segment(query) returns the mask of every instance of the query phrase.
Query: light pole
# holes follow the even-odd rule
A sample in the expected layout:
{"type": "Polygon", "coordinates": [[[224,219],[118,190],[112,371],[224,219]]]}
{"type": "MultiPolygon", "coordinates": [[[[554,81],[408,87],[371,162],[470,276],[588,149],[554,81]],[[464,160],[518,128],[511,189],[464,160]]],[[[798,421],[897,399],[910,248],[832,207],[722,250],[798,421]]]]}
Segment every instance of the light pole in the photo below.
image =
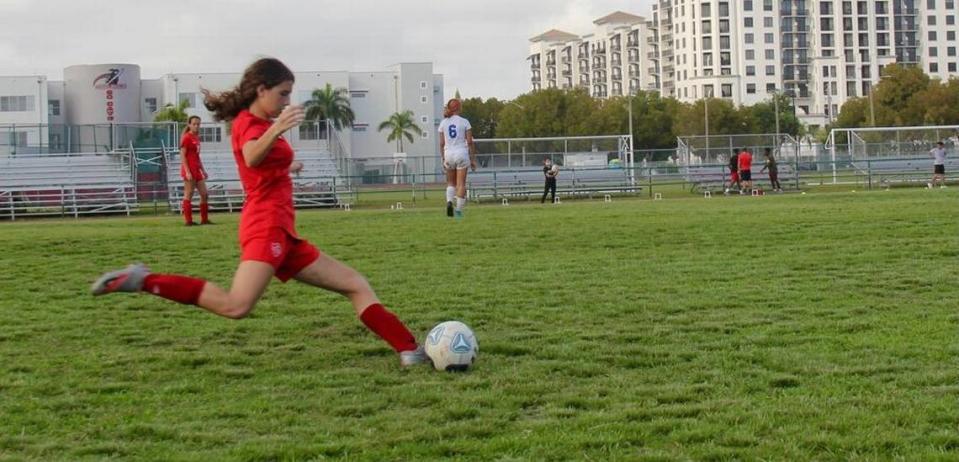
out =
{"type": "Polygon", "coordinates": [[[708,103],[710,95],[704,94],[705,98],[704,97],[705,133],[705,152],[704,159],[709,159],[710,142],[709,133],[709,116],[708,103]]]}
{"type": "Polygon", "coordinates": [[[629,173],[631,185],[635,185],[635,178],[633,169],[634,165],[634,146],[633,123],[633,100],[635,92],[635,88],[630,88],[629,92],[628,105],[629,127],[629,150],[627,154],[627,165],[629,169],[629,173]]]}
{"type": "Polygon", "coordinates": [[[780,90],[776,89],[773,89],[768,92],[773,95],[774,102],[775,122],[775,151],[778,154],[780,147],[780,121],[779,98],[780,90]]]}

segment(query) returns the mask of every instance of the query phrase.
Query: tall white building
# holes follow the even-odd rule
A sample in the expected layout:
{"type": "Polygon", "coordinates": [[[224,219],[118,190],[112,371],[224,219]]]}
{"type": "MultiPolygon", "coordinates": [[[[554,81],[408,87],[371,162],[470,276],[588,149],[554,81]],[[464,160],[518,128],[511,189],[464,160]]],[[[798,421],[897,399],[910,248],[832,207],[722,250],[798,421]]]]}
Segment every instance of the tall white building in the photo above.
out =
{"type": "MultiPolygon", "coordinates": [[[[139,66],[132,64],[73,65],[64,70],[64,81],[50,81],[44,76],[0,77],[0,132],[9,133],[8,139],[0,139],[0,154],[12,146],[39,149],[68,143],[63,138],[65,132],[55,128],[62,126],[152,123],[156,112],[165,105],[186,101],[189,115],[198,115],[206,122],[212,122],[212,116],[203,105],[201,89],[217,92],[234,87],[241,79],[242,73],[187,73],[169,74],[153,79],[141,79],[139,66]]],[[[337,89],[346,89],[356,118],[353,126],[343,130],[339,136],[347,153],[356,159],[371,159],[368,163],[392,166],[396,146],[386,140],[386,133],[376,129],[395,112],[412,111],[416,124],[424,131],[415,141],[404,146],[407,156],[438,159],[438,142],[435,136],[445,102],[443,76],[434,73],[432,63],[400,63],[382,71],[368,72],[331,71],[295,72],[293,103],[302,103],[310,99],[311,92],[328,84],[337,89]]],[[[200,135],[206,149],[230,149],[224,125],[211,123],[203,127],[200,135]]],[[[299,140],[309,139],[310,133],[301,132],[299,140]]]]}
{"type": "Polygon", "coordinates": [[[619,11],[593,21],[593,31],[581,36],[554,29],[530,39],[530,55],[531,81],[533,89],[559,88],[563,89],[584,88],[593,96],[600,97],[627,95],[630,90],[655,89],[658,81],[653,68],[650,52],[654,45],[649,43],[646,38],[650,34],[647,19],[619,11]]]}
{"type": "MultiPolygon", "coordinates": [[[[844,102],[850,98],[867,96],[881,77],[883,67],[895,63],[919,66],[931,77],[945,79],[959,75],[956,0],[660,0],[653,6],[650,20],[640,23],[641,17],[618,12],[594,22],[594,30],[578,38],[580,56],[586,42],[593,58],[589,84],[593,95],[599,97],[615,96],[612,59],[605,59],[616,27],[608,27],[607,23],[627,25],[642,45],[639,63],[640,88],[659,90],[662,95],[689,102],[708,96],[728,99],[737,105],[752,104],[768,99],[770,93],[779,92],[792,96],[800,119],[813,126],[821,126],[833,120],[844,102]]],[[[542,49],[536,48],[534,38],[530,58],[534,63],[542,49]]],[[[564,43],[577,43],[568,33],[563,36],[564,43]]]]}

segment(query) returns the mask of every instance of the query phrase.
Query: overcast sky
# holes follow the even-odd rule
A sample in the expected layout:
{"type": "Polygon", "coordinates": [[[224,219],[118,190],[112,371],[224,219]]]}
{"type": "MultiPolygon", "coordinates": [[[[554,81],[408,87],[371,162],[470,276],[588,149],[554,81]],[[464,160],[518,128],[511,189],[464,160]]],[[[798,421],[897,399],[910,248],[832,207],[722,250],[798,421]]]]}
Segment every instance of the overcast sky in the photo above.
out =
{"type": "Polygon", "coordinates": [[[436,72],[444,74],[448,97],[458,88],[463,96],[512,98],[529,90],[528,39],[553,27],[582,35],[590,30],[593,20],[618,10],[649,17],[653,0],[482,0],[467,2],[412,0],[256,0],[0,0],[0,75],[46,75],[53,80],[61,80],[63,67],[76,64],[131,63],[140,65],[142,78],[156,78],[165,73],[214,72],[239,72],[256,57],[264,55],[279,57],[296,71],[377,71],[397,62],[434,62],[436,72]]]}

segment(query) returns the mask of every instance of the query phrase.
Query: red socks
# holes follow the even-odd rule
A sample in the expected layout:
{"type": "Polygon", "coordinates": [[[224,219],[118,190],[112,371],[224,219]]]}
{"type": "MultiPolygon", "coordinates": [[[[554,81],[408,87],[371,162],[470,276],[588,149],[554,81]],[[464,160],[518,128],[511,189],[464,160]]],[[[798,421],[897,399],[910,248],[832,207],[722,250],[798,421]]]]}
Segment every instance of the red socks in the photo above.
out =
{"type": "Polygon", "coordinates": [[[182,200],[182,213],[184,218],[187,225],[193,224],[192,209],[192,204],[190,200],[182,200]]]}
{"type": "Polygon", "coordinates": [[[208,209],[209,211],[208,203],[204,202],[200,202],[200,210],[201,224],[205,224],[209,223],[208,216],[208,209]]]}
{"type": "Polygon", "coordinates": [[[149,274],[144,280],[142,291],[183,304],[187,304],[196,305],[206,282],[205,280],[180,275],[160,274],[149,274]]]}
{"type": "Polygon", "coordinates": [[[399,352],[415,350],[418,346],[414,336],[396,316],[379,303],[375,303],[366,308],[360,316],[361,321],[372,331],[385,340],[395,351],[399,352]]]}

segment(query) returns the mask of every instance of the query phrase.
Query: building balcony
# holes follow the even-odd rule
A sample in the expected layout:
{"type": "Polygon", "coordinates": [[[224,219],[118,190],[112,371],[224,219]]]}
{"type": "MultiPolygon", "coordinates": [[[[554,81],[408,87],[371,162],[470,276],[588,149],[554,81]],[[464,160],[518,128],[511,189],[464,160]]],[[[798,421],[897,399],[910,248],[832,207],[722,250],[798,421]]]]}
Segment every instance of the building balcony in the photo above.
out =
{"type": "Polygon", "coordinates": [[[614,73],[611,80],[615,82],[619,82],[623,80],[621,74],[616,74],[614,73]]]}
{"type": "Polygon", "coordinates": [[[531,78],[531,83],[535,85],[535,84],[539,84],[543,81],[538,77],[535,77],[531,78]]]}

